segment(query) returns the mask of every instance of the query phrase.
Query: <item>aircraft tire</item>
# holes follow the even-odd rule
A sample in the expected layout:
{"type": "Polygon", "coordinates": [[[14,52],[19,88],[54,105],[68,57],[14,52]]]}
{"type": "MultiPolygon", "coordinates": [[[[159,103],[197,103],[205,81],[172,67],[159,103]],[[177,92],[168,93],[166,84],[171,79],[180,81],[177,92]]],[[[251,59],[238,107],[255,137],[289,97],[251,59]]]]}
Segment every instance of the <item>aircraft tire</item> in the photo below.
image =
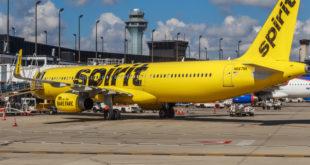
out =
{"type": "Polygon", "coordinates": [[[107,120],[114,120],[115,118],[114,110],[105,110],[104,114],[104,118],[107,120]]]}
{"type": "Polygon", "coordinates": [[[159,118],[164,119],[162,118],[166,118],[166,114],[165,110],[160,110],[159,113],[159,118]]]}
{"type": "Polygon", "coordinates": [[[175,113],[172,105],[170,108],[169,106],[169,108],[166,112],[166,117],[169,118],[174,118],[175,117],[175,113]]]}
{"type": "Polygon", "coordinates": [[[119,110],[116,109],[112,111],[114,111],[114,119],[112,120],[120,120],[121,118],[121,114],[119,110]]]}

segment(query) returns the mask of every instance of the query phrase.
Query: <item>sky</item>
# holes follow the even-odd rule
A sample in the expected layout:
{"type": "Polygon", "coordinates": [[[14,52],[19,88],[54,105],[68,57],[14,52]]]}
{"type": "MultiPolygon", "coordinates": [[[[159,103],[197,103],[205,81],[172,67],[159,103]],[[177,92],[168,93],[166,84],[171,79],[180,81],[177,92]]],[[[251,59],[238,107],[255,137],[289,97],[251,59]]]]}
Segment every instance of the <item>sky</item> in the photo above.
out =
{"type": "MultiPolygon", "coordinates": [[[[95,50],[95,25],[96,20],[100,20],[98,27],[98,36],[104,36],[104,47],[105,51],[123,53],[124,23],[128,18],[129,12],[135,8],[138,8],[145,13],[145,18],[149,23],[144,35],[143,54],[148,55],[149,53],[146,42],[151,40],[151,33],[152,29],[156,29],[154,36],[154,40],[162,40],[168,33],[168,39],[176,38],[176,33],[181,32],[180,38],[189,41],[191,48],[191,57],[198,58],[198,38],[202,34],[201,45],[202,59],[205,59],[205,46],[208,50],[208,58],[213,59],[218,59],[219,38],[225,38],[222,42],[222,46],[225,58],[235,58],[238,41],[241,40],[241,54],[247,50],[272,10],[278,0],[42,0],[38,7],[38,42],[45,43],[45,29],[48,33],[48,44],[53,45],[58,45],[58,10],[64,7],[64,11],[61,13],[62,45],[66,47],[74,48],[74,40],[73,33],[78,33],[78,17],[81,13],[85,16],[81,19],[81,50],[95,50]]],[[[17,36],[22,37],[29,41],[34,41],[34,17],[36,0],[10,0],[10,27],[15,27],[17,36]]],[[[297,60],[299,51],[299,39],[310,39],[310,0],[301,0],[301,6],[296,27],[291,56],[291,60],[297,60]]],[[[0,34],[6,34],[7,0],[0,0],[0,34]]]]}

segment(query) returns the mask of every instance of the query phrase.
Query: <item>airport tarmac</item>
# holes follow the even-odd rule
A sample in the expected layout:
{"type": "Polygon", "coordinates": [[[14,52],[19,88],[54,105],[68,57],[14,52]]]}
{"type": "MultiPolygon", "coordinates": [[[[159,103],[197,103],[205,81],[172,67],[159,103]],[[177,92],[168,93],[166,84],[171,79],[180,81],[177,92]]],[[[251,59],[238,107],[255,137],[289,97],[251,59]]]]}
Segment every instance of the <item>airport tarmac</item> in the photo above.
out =
{"type": "Polygon", "coordinates": [[[67,115],[63,114],[55,115],[16,116],[17,127],[13,127],[14,117],[8,115],[5,121],[0,120],[0,164],[30,164],[34,165],[49,164],[71,165],[82,164],[94,165],[101,164],[201,164],[224,165],[243,165],[306,164],[310,164],[310,108],[310,103],[287,103],[282,111],[264,111],[260,108],[256,108],[256,113],[254,117],[229,117],[226,110],[219,110],[213,115],[213,109],[206,109],[188,108],[184,109],[184,116],[178,116],[174,119],[158,119],[158,114],[152,112],[133,114],[123,114],[123,119],[118,121],[105,121],[100,114],[85,113],[78,115],[67,115]]]}

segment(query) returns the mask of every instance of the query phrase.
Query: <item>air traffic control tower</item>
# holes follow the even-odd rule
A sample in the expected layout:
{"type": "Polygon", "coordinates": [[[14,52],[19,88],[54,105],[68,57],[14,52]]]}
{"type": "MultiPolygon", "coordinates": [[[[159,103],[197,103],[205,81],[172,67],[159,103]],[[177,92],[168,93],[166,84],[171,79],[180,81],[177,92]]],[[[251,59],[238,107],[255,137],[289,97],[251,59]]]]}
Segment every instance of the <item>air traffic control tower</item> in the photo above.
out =
{"type": "Polygon", "coordinates": [[[142,12],[138,9],[135,9],[129,13],[129,18],[126,22],[126,27],[130,33],[131,37],[131,46],[132,54],[142,55],[142,42],[143,34],[147,27],[148,22],[144,19],[144,13],[142,12]]]}

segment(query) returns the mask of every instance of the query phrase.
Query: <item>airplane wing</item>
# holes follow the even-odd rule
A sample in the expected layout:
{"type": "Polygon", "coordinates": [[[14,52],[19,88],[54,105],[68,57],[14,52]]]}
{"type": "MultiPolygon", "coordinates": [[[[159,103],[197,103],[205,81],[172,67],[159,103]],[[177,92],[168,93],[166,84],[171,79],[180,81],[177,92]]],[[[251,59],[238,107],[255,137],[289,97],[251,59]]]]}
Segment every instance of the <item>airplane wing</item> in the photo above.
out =
{"type": "Polygon", "coordinates": [[[146,103],[150,102],[154,102],[157,98],[153,95],[149,93],[143,91],[118,87],[111,86],[102,88],[103,87],[96,87],[78,84],[53,81],[38,79],[22,77],[20,69],[21,71],[22,54],[22,50],[20,50],[18,60],[15,68],[14,75],[16,78],[28,81],[30,81],[49,84],[54,87],[65,87],[67,86],[79,92],[86,92],[91,93],[94,95],[100,94],[105,95],[120,95],[132,97],[133,101],[138,103],[141,102],[146,103]]]}

